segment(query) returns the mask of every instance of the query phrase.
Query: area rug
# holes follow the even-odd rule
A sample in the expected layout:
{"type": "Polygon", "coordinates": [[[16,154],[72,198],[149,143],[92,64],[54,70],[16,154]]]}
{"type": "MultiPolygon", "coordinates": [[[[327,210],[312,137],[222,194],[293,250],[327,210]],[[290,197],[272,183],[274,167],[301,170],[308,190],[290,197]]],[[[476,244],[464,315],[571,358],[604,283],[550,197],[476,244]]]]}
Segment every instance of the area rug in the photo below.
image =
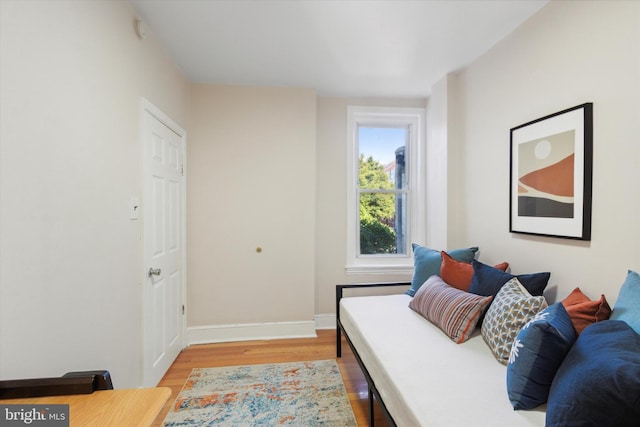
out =
{"type": "Polygon", "coordinates": [[[212,426],[239,427],[262,426],[290,426],[311,427],[315,426],[338,427],[356,427],[356,421],[337,365],[334,360],[253,365],[230,367],[194,369],[164,421],[164,426],[212,426]]]}

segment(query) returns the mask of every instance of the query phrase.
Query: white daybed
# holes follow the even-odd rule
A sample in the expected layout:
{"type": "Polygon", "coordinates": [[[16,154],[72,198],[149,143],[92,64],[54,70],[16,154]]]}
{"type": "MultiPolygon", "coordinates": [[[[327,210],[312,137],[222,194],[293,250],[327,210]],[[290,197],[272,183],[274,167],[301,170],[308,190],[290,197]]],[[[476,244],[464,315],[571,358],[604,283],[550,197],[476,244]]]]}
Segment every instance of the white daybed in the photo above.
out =
{"type": "MultiPolygon", "coordinates": [[[[497,362],[478,331],[466,342],[457,345],[437,327],[408,307],[412,297],[405,294],[343,298],[343,289],[378,286],[379,285],[336,285],[337,329],[337,356],[341,356],[341,331],[345,335],[369,383],[370,406],[375,395],[391,424],[403,427],[432,426],[461,427],[471,426],[506,427],[529,426],[545,426],[545,406],[526,411],[514,411],[507,396],[506,381],[506,366],[497,362]]],[[[383,284],[383,286],[408,286],[409,283],[383,284]]]]}

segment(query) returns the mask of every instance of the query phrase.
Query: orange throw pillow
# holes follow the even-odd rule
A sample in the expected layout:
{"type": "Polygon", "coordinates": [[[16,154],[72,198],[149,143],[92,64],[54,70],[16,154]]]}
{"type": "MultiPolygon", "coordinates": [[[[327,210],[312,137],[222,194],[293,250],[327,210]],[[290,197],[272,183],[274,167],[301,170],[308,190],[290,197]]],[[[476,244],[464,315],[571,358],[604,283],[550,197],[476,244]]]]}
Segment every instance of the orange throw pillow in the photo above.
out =
{"type": "MultiPolygon", "coordinates": [[[[453,287],[468,292],[472,281],[474,272],[472,264],[458,261],[453,258],[444,251],[441,251],[442,260],[440,276],[444,282],[453,287]]],[[[502,263],[494,266],[496,268],[505,272],[509,265],[506,261],[502,263]]]]}
{"type": "Polygon", "coordinates": [[[570,317],[577,335],[579,335],[585,328],[593,323],[609,319],[611,313],[611,309],[604,295],[601,295],[600,299],[591,301],[577,286],[562,302],[562,303],[570,317]]]}

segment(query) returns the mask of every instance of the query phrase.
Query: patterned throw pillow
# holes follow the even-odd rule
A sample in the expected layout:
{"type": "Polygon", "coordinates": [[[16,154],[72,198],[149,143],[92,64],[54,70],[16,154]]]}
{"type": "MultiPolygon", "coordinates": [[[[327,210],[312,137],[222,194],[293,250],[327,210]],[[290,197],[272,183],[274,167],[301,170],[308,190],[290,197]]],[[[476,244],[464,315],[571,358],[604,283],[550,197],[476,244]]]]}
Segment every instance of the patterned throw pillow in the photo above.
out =
{"type": "Polygon", "coordinates": [[[483,338],[498,361],[506,366],[511,352],[512,345],[522,327],[532,319],[542,310],[548,306],[544,296],[532,296],[519,281],[517,278],[513,278],[502,287],[487,312],[482,325],[481,331],[483,338]]]}
{"type": "Polygon", "coordinates": [[[469,339],[481,314],[489,304],[493,297],[484,297],[468,293],[449,286],[438,276],[431,276],[420,288],[408,306],[437,326],[451,338],[455,343],[461,343],[469,339]]]}
{"type": "Polygon", "coordinates": [[[598,300],[590,300],[579,288],[575,288],[562,302],[570,317],[577,335],[578,335],[588,326],[597,322],[609,319],[611,313],[611,309],[603,294],[598,300]]]}
{"type": "Polygon", "coordinates": [[[563,305],[559,302],[548,307],[539,313],[521,329],[513,343],[507,371],[507,390],[509,399],[514,409],[532,409],[546,402],[554,376],[577,338],[570,318],[563,305]]]}
{"type": "MultiPolygon", "coordinates": [[[[526,289],[532,296],[542,296],[550,277],[550,272],[544,272],[519,275],[515,276],[479,262],[474,259],[472,262],[474,273],[471,285],[470,284],[469,292],[485,296],[496,296],[502,286],[515,277],[526,289]]],[[[484,317],[480,317],[479,324],[482,324],[484,317]]]]}

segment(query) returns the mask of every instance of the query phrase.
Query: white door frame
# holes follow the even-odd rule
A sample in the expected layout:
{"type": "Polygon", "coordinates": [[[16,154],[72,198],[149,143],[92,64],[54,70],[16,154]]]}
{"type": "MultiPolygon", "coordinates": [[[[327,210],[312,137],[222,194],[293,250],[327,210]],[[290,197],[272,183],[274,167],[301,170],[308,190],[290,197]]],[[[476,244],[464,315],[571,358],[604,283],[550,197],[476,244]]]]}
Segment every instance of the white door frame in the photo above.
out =
{"type": "MultiPolygon", "coordinates": [[[[186,340],[187,294],[187,289],[186,222],[186,172],[187,168],[186,161],[186,140],[187,136],[186,131],[162,111],[145,98],[143,96],[141,112],[140,149],[142,161],[142,191],[144,195],[146,180],[149,170],[148,160],[144,154],[145,136],[149,130],[145,123],[145,116],[147,112],[170,129],[180,137],[182,151],[183,177],[181,185],[182,199],[181,208],[183,213],[181,222],[182,234],[182,259],[181,296],[183,304],[183,314],[180,328],[181,340],[181,348],[185,347],[186,340]]],[[[142,266],[141,270],[142,296],[142,365],[141,373],[143,387],[152,387],[157,386],[157,382],[150,378],[151,366],[148,366],[148,362],[151,358],[152,350],[149,345],[150,337],[147,336],[147,329],[145,324],[147,317],[147,289],[146,284],[149,272],[148,260],[145,251],[145,236],[144,229],[145,213],[147,209],[143,197],[141,213],[141,236],[142,266]]]]}

